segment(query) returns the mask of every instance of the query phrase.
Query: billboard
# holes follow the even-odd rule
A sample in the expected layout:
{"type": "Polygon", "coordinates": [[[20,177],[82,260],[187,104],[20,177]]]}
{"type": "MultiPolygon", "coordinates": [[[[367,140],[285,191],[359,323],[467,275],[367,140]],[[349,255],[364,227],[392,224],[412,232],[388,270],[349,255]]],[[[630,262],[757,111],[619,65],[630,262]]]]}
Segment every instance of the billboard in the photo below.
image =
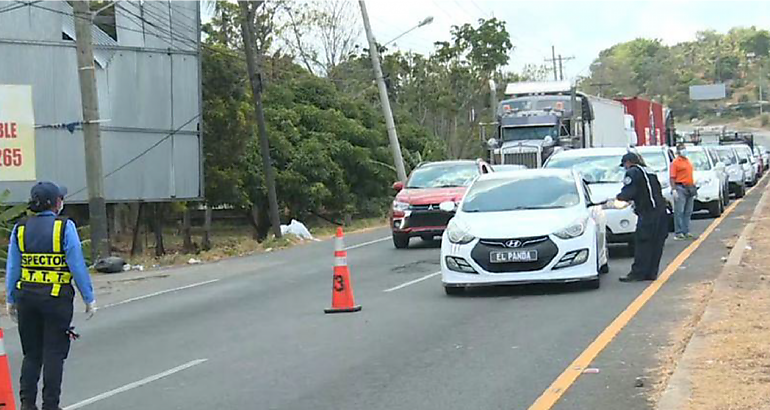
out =
{"type": "Polygon", "coordinates": [[[702,85],[690,86],[689,92],[690,94],[690,99],[698,101],[703,100],[718,100],[726,98],[726,87],[724,83],[718,83],[720,84],[702,85]]]}
{"type": "Polygon", "coordinates": [[[34,181],[36,177],[34,116],[33,112],[32,95],[31,87],[27,85],[0,85],[0,181],[34,181]]]}

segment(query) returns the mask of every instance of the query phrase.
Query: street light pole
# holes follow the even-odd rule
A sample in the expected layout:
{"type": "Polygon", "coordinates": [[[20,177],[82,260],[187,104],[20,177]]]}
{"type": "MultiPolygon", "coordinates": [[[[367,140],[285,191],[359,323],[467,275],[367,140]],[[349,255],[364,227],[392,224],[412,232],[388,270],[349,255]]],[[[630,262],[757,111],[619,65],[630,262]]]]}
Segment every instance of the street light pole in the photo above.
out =
{"type": "Polygon", "coordinates": [[[432,23],[434,19],[431,15],[423,20],[419,23],[419,24],[404,32],[387,42],[382,45],[382,47],[384,47],[394,42],[407,34],[408,34],[417,29],[432,23]]]}
{"type": "Polygon", "coordinates": [[[390,105],[386,87],[380,64],[378,48],[372,32],[366,7],[364,0],[359,0],[363,20],[369,46],[369,51],[373,66],[376,81],[378,86],[382,109],[386,124],[390,145],[394,159],[394,163],[399,181],[406,181],[407,177],[402,154],[394,121],[390,105]]]}

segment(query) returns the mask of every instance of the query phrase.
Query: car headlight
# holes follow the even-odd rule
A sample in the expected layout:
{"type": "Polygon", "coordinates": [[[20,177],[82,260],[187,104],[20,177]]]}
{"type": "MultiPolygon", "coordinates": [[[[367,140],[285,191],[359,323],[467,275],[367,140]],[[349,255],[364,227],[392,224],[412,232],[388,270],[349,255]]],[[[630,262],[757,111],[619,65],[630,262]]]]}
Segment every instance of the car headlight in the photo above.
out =
{"type": "Polygon", "coordinates": [[[409,209],[410,205],[409,203],[398,201],[394,201],[393,204],[393,210],[396,211],[405,211],[409,209]]]}
{"type": "Polygon", "coordinates": [[[576,221],[561,230],[554,233],[554,235],[560,238],[565,240],[575,238],[581,236],[585,231],[587,224],[587,219],[583,219],[576,221]]]}
{"type": "Polygon", "coordinates": [[[451,243],[460,244],[465,244],[469,243],[476,238],[469,232],[471,230],[464,223],[456,221],[455,219],[452,219],[449,224],[447,228],[447,237],[451,243]]]}

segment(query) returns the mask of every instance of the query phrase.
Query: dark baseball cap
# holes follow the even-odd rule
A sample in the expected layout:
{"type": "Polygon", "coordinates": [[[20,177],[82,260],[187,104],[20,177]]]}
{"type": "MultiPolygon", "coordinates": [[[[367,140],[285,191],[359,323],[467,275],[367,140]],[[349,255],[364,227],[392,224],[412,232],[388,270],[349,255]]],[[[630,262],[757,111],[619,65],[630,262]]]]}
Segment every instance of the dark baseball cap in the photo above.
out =
{"type": "Polygon", "coordinates": [[[622,167],[624,166],[626,162],[630,162],[633,164],[638,164],[640,163],[640,159],[637,153],[630,152],[625,153],[622,158],[619,166],[622,167]]]}
{"type": "Polygon", "coordinates": [[[67,188],[48,181],[40,181],[31,188],[30,195],[33,202],[54,204],[58,198],[64,198],[67,194],[67,188]]]}

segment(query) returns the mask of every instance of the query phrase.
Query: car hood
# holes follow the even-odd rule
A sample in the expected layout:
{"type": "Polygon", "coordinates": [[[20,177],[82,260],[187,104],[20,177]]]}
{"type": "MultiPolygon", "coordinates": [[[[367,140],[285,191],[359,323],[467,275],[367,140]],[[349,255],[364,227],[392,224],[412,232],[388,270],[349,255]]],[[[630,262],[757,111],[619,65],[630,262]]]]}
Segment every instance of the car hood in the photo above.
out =
{"type": "Polygon", "coordinates": [[[437,188],[415,189],[404,189],[397,194],[396,201],[405,202],[414,205],[418,205],[439,204],[443,202],[450,201],[457,202],[461,201],[468,187],[453,187],[451,188],[437,188]]]}
{"type": "Polygon", "coordinates": [[[694,171],[694,180],[695,178],[696,185],[700,185],[700,183],[706,179],[718,180],[718,176],[716,172],[713,170],[709,170],[705,171],[694,171]]]}
{"type": "Polygon", "coordinates": [[[580,218],[588,216],[583,205],[578,205],[571,208],[540,210],[530,210],[499,212],[469,213],[461,213],[456,217],[460,223],[469,228],[472,235],[479,238],[490,239],[505,239],[538,236],[551,234],[566,227],[580,218]]]}
{"type": "Polygon", "coordinates": [[[613,183],[598,183],[590,184],[589,186],[591,193],[592,199],[591,197],[592,202],[597,203],[604,201],[608,199],[614,199],[620,192],[623,186],[622,182],[613,183]]]}

